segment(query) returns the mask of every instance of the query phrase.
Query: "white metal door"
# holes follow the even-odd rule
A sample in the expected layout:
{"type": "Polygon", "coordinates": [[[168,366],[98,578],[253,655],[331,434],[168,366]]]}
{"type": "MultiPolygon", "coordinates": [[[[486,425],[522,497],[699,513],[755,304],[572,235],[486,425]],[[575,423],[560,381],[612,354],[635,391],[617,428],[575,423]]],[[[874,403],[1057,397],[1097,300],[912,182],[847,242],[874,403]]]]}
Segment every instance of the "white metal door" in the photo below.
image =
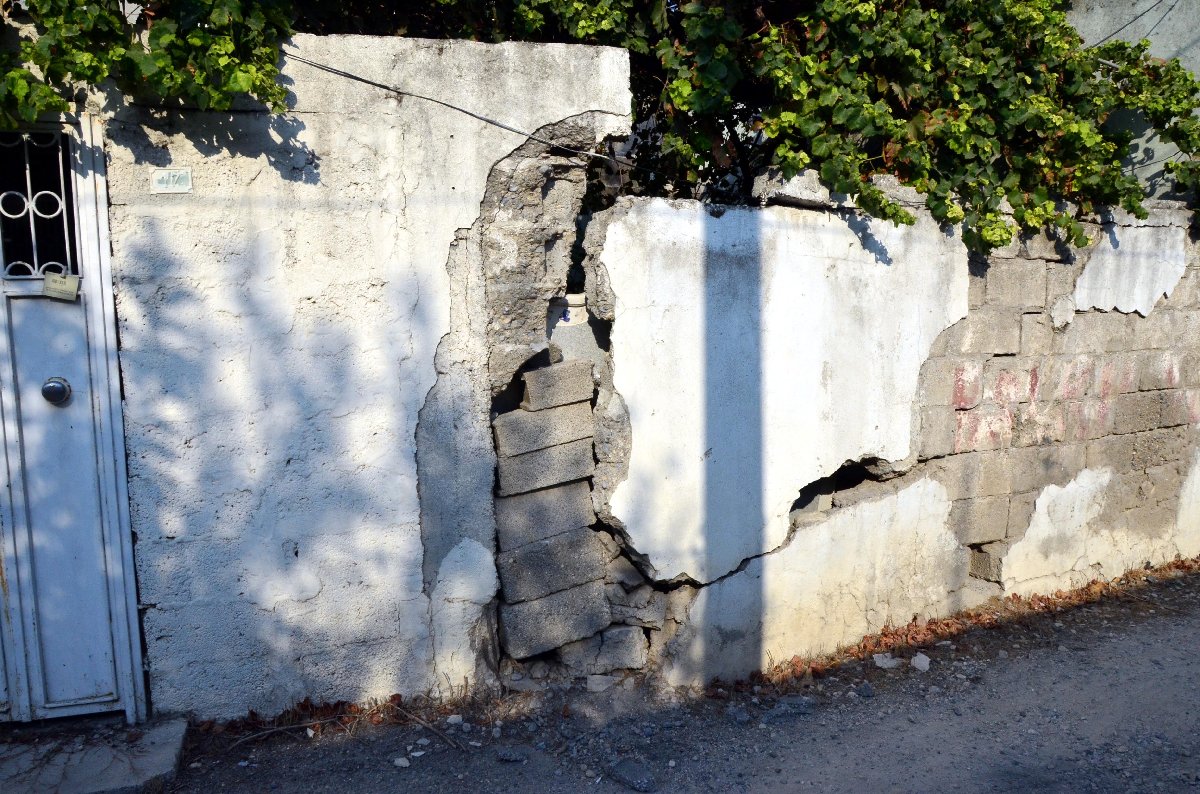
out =
{"type": "Polygon", "coordinates": [[[124,469],[124,456],[104,207],[103,161],[98,124],[84,117],[79,123],[0,133],[0,254],[3,258],[3,304],[0,308],[0,413],[2,417],[5,484],[0,545],[0,720],[23,720],[122,710],[131,721],[145,716],[124,469]]]}

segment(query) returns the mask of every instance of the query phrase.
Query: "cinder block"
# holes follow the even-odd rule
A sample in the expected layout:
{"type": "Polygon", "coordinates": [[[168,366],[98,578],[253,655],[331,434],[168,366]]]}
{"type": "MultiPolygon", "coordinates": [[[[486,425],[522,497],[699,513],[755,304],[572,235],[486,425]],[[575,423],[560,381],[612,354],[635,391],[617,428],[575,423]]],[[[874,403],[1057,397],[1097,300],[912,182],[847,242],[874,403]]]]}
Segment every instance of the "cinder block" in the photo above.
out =
{"type": "Polygon", "coordinates": [[[920,408],[921,423],[918,444],[920,458],[927,459],[945,456],[953,452],[957,427],[956,413],[948,406],[938,406],[931,408],[920,408]]]}
{"type": "Polygon", "coordinates": [[[987,307],[972,312],[941,335],[945,338],[946,354],[951,355],[1016,355],[1020,349],[1020,314],[1014,309],[987,307]]]}
{"type": "Polygon", "coordinates": [[[1006,535],[1009,512],[1009,496],[992,496],[955,501],[952,505],[949,521],[952,528],[960,542],[965,545],[974,545],[1003,539],[1006,535]]]}
{"type": "Polygon", "coordinates": [[[1035,232],[1021,234],[1020,237],[1022,257],[1030,259],[1039,259],[1049,261],[1060,261],[1069,260],[1071,255],[1069,246],[1043,229],[1035,232]]]}
{"type": "Polygon", "coordinates": [[[592,373],[594,363],[583,360],[569,360],[544,368],[527,371],[522,375],[525,385],[525,397],[521,407],[528,411],[536,411],[577,402],[590,401],[593,395],[594,385],[592,373]]]}
{"type": "Polygon", "coordinates": [[[499,554],[496,559],[504,601],[513,603],[532,600],[588,582],[603,579],[607,572],[607,564],[611,557],[595,531],[587,527],[573,530],[499,554]]]}
{"type": "Polygon", "coordinates": [[[1142,352],[1125,352],[1111,355],[1097,361],[1094,370],[1094,378],[1090,393],[1100,398],[1105,399],[1117,394],[1133,392],[1138,390],[1142,364],[1142,352]]]}
{"type": "Polygon", "coordinates": [[[1086,441],[1104,437],[1113,433],[1115,413],[1112,400],[1094,399],[1087,399],[1065,403],[1066,415],[1066,439],[1073,441],[1086,441]]]}
{"type": "Polygon", "coordinates": [[[569,484],[495,500],[499,551],[504,552],[575,529],[591,525],[595,519],[588,482],[575,482],[569,484]]]}
{"type": "Polygon", "coordinates": [[[591,439],[584,439],[511,457],[501,457],[498,462],[500,495],[507,496],[531,491],[566,482],[583,479],[591,476],[594,470],[594,460],[591,439]]]}
{"type": "Polygon", "coordinates": [[[1107,467],[1118,473],[1130,471],[1134,467],[1135,444],[1135,436],[1131,435],[1102,437],[1090,442],[1086,445],[1086,466],[1093,469],[1107,467]]]}
{"type": "Polygon", "coordinates": [[[1039,359],[1013,359],[1006,357],[989,359],[984,368],[983,380],[984,384],[983,397],[984,402],[1002,405],[1030,402],[1037,388],[1039,377],[1039,359]]]}
{"type": "Polygon", "coordinates": [[[1068,433],[1066,415],[1063,403],[1048,402],[1034,402],[1015,406],[1014,411],[1014,421],[1012,446],[1034,446],[1062,442],[1068,433]]]}
{"type": "MultiPolygon", "coordinates": [[[[978,360],[965,360],[954,358],[930,358],[923,364],[920,376],[920,404],[924,406],[940,406],[953,405],[957,402],[964,402],[969,389],[968,385],[972,380],[978,385],[983,366],[978,360]]],[[[966,409],[979,403],[977,398],[974,404],[962,406],[966,409]]]]}
{"type": "Polygon", "coordinates": [[[560,661],[576,675],[600,675],[621,669],[641,669],[647,662],[648,641],[641,629],[633,626],[613,626],[596,635],[560,648],[559,653],[560,661]]]}
{"type": "Polygon", "coordinates": [[[1140,357],[1140,372],[1138,388],[1145,391],[1177,388],[1181,383],[1181,377],[1183,362],[1183,355],[1177,351],[1161,350],[1163,351],[1145,351],[1140,357]]]}
{"type": "Polygon", "coordinates": [[[1193,437],[1190,427],[1172,427],[1135,434],[1133,440],[1132,466],[1134,470],[1145,470],[1158,466],[1187,460],[1190,466],[1193,437]]]}
{"type": "Polygon", "coordinates": [[[1146,318],[1134,317],[1129,327],[1130,331],[1126,347],[1131,348],[1164,349],[1174,348],[1182,339],[1189,339],[1181,333],[1185,322],[1181,318],[1194,312],[1182,312],[1161,308],[1154,311],[1146,318]]]}
{"type": "Polygon", "coordinates": [[[513,456],[594,436],[594,424],[590,402],[579,402],[537,411],[519,409],[497,416],[493,423],[493,427],[498,451],[501,456],[513,456]]]}
{"type": "Polygon", "coordinates": [[[986,496],[1006,495],[1012,492],[1012,473],[1009,461],[1010,451],[991,451],[951,455],[941,460],[936,478],[946,487],[951,500],[970,499],[986,496]]]}
{"type": "Polygon", "coordinates": [[[999,583],[1003,581],[1002,565],[1004,557],[1008,552],[1009,544],[1003,542],[987,543],[978,550],[972,550],[970,561],[970,575],[976,578],[999,583]]]}
{"type": "Polygon", "coordinates": [[[595,581],[539,599],[515,604],[500,604],[499,609],[501,642],[506,652],[515,659],[522,659],[555,649],[574,641],[596,634],[611,623],[611,614],[603,581],[595,581]]]}
{"type": "Polygon", "coordinates": [[[1024,536],[1031,522],[1040,490],[1015,494],[1009,498],[1009,513],[1005,538],[1011,542],[1024,536]]]}
{"type": "Polygon", "coordinates": [[[1200,423],[1200,391],[1190,389],[1188,390],[1175,390],[1166,393],[1166,399],[1163,409],[1162,423],[1164,427],[1200,423]]]}
{"type": "Polygon", "coordinates": [[[1139,392],[1135,393],[1118,395],[1112,399],[1115,411],[1114,432],[1118,434],[1141,432],[1158,428],[1162,425],[1163,417],[1164,396],[1162,392],[1139,392]]]}
{"type": "Polygon", "coordinates": [[[1054,337],[1053,327],[1048,317],[1044,314],[1022,314],[1021,319],[1021,330],[1020,351],[1021,355],[1042,355],[1050,353],[1053,347],[1054,337]]]}
{"type": "Polygon", "coordinates": [[[1057,337],[1056,346],[1062,354],[1093,354],[1128,349],[1127,318],[1124,314],[1093,311],[1076,313],[1072,322],[1057,337]]]}
{"type": "Polygon", "coordinates": [[[1021,448],[1012,450],[1009,457],[1012,468],[1012,492],[1019,492],[1039,490],[1051,484],[1061,486],[1073,479],[1086,465],[1086,449],[1084,445],[1069,445],[1021,448]]]}
{"type": "Polygon", "coordinates": [[[1038,380],[1035,391],[1035,399],[1041,401],[1066,400],[1075,400],[1082,399],[1091,387],[1095,376],[1095,365],[1094,358],[1090,356],[1045,358],[1038,368],[1038,380]]]}
{"type": "Polygon", "coordinates": [[[994,260],[986,272],[986,301],[988,305],[1029,309],[1041,308],[1045,306],[1046,285],[1046,262],[1024,259],[994,260]]]}
{"type": "Polygon", "coordinates": [[[1013,430],[1013,413],[1009,408],[995,405],[984,405],[969,411],[956,412],[956,427],[954,449],[955,453],[981,450],[992,450],[1005,448],[1011,445],[1013,430]]]}

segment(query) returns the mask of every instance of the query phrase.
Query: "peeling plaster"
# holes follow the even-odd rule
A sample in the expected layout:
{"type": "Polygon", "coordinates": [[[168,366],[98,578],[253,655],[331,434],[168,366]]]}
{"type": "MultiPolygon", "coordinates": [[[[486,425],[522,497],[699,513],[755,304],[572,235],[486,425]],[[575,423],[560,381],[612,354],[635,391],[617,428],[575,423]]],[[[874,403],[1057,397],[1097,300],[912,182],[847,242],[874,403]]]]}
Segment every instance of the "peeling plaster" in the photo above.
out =
{"type": "Polygon", "coordinates": [[[1200,552],[1200,530],[1196,520],[1200,515],[1200,476],[1194,466],[1183,489],[1178,510],[1179,525],[1186,529],[1181,535],[1172,521],[1163,526],[1146,526],[1139,521],[1110,516],[1106,502],[1114,476],[1110,468],[1085,469],[1064,486],[1047,486],[1037,498],[1033,515],[1024,537],[1012,545],[1003,560],[1003,585],[1006,593],[1027,596],[1036,593],[1046,594],[1081,586],[1097,579],[1111,579],[1144,564],[1159,565],[1180,555],[1192,556],[1200,552]]]}
{"type": "Polygon", "coordinates": [[[701,589],[672,645],[664,675],[671,684],[705,684],[714,677],[734,679],[789,658],[828,652],[890,624],[905,623],[915,615],[942,616],[963,608],[969,556],[948,526],[951,504],[945,487],[927,477],[881,499],[862,502],[832,513],[827,520],[799,528],[787,546],[749,562],[744,569],[701,589]]]}
{"type": "Polygon", "coordinates": [[[434,639],[435,681],[439,691],[449,688],[441,694],[451,695],[466,681],[477,681],[481,672],[479,661],[488,655],[479,653],[480,636],[487,634],[484,611],[497,591],[499,584],[492,551],[470,538],[461,541],[442,561],[432,596],[432,634],[434,639]]]}
{"type": "Polygon", "coordinates": [[[613,383],[627,408],[633,439],[627,476],[611,496],[611,514],[663,581],[682,575],[704,584],[732,571],[741,561],[778,547],[788,534],[788,514],[801,486],[831,474],[848,460],[872,458],[901,462],[912,454],[912,423],[919,372],[936,336],[967,314],[967,250],[925,216],[913,227],[793,208],[707,208],[695,202],[624,201],[611,211],[598,269],[600,280],[611,290],[613,383]]]}
{"type": "Polygon", "coordinates": [[[1136,312],[1144,317],[1149,315],[1160,297],[1169,296],[1184,275],[1187,264],[1187,230],[1178,226],[1162,227],[1147,226],[1121,227],[1109,224],[1104,227],[1104,235],[1092,251],[1082,273],[1077,280],[1073,297],[1075,311],[1098,309],[1105,311],[1115,310],[1127,313],[1136,312]]]}

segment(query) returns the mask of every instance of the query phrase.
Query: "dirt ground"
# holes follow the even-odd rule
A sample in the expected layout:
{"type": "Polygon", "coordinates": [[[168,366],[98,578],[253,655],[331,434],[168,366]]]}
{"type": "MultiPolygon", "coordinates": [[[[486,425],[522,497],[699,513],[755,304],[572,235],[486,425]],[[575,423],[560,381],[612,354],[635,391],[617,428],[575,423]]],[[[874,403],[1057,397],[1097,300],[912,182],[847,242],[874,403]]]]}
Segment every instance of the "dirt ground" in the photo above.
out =
{"type": "Polygon", "coordinates": [[[716,689],[697,699],[619,687],[595,694],[577,687],[469,703],[456,716],[429,716],[431,727],[356,725],[352,733],[323,730],[311,737],[303,726],[274,732],[193,730],[173,791],[439,792],[712,791],[1170,791],[1200,788],[1200,575],[1173,572],[1091,604],[1039,614],[893,654],[902,664],[884,670],[871,658],[849,662],[809,681],[716,689]],[[918,652],[929,657],[924,673],[910,662],[918,652]]]}

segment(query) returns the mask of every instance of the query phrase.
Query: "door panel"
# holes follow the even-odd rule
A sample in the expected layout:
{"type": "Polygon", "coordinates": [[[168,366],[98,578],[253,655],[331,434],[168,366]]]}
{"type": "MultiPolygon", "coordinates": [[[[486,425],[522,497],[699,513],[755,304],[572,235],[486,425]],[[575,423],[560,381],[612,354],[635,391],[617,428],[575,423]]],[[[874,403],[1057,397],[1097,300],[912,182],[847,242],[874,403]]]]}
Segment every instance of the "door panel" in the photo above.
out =
{"type": "Polygon", "coordinates": [[[85,117],[76,126],[49,125],[22,132],[0,131],[0,465],[2,501],[0,505],[0,722],[121,710],[131,722],[146,716],[125,474],[112,286],[103,198],[105,194],[100,123],[85,117]],[[43,297],[44,279],[53,273],[79,278],[79,293],[72,301],[43,297]],[[42,389],[51,377],[70,383],[69,400],[42,389]]]}
{"type": "Polygon", "coordinates": [[[42,704],[48,706],[115,698],[116,687],[97,468],[92,393],[88,368],[88,342],[84,306],[37,297],[9,299],[10,342],[23,456],[23,484],[30,537],[26,541],[31,578],[28,590],[32,603],[26,604],[26,637],[37,637],[42,704]],[[54,405],[41,395],[42,384],[52,377],[64,378],[73,390],[66,404],[54,405]]]}

